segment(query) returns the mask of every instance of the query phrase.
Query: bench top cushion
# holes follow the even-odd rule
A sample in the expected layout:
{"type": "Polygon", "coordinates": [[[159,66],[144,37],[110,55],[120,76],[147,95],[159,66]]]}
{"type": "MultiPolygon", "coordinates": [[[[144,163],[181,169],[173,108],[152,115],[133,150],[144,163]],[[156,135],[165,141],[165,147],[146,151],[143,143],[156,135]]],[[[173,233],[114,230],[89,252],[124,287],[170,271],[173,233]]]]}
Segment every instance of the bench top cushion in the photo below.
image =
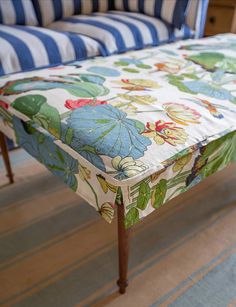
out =
{"type": "Polygon", "coordinates": [[[49,66],[54,66],[63,63],[67,63],[72,61],[84,59],[102,54],[102,46],[96,41],[86,36],[78,34],[74,34],[37,27],[25,26],[12,26],[0,25],[0,75],[4,75],[21,71],[26,71],[49,66]]]}
{"type": "Polygon", "coordinates": [[[168,23],[157,18],[138,13],[115,11],[110,11],[107,13],[94,13],[90,15],[76,15],[51,23],[48,27],[52,29],[86,35],[93,39],[97,40],[103,46],[108,56],[115,53],[121,53],[132,50],[142,49],[149,46],[157,46],[168,42],[172,42],[181,39],[193,37],[194,33],[187,25],[183,25],[181,29],[174,28],[168,23]]]}
{"type": "MultiPolygon", "coordinates": [[[[107,58],[98,58],[52,69],[47,69],[14,75],[0,79],[0,99],[3,107],[17,118],[27,122],[51,137],[59,147],[88,168],[90,178],[98,178],[98,183],[92,182],[95,189],[101,184],[102,188],[98,194],[103,195],[101,203],[104,204],[110,192],[121,186],[127,211],[136,206],[128,216],[128,222],[131,218],[134,224],[138,216],[145,216],[164,202],[167,187],[165,181],[159,181],[160,175],[168,170],[167,176],[177,176],[170,186],[173,187],[184,178],[185,186],[183,191],[200,180],[198,172],[202,168],[205,176],[218,169],[236,155],[235,143],[236,119],[236,35],[231,34],[205,39],[180,42],[166,46],[128,53],[122,56],[118,55],[107,58]],[[182,174],[188,164],[192,163],[187,177],[182,174]],[[204,155],[204,159],[198,159],[199,154],[204,155]],[[157,195],[152,193],[153,189],[157,189],[157,195]],[[225,154],[218,159],[216,154],[225,154]]],[[[79,172],[86,177],[86,170],[79,172]]],[[[115,194],[109,199],[114,202],[115,194]]],[[[21,144],[25,143],[23,135],[21,144]]],[[[92,204],[91,196],[87,196],[92,204]]],[[[39,143],[42,138],[37,136],[39,143]]]]}
{"type": "Polygon", "coordinates": [[[141,178],[162,168],[163,162],[187,149],[209,141],[236,128],[236,107],[235,82],[236,60],[235,52],[231,48],[223,49],[225,36],[217,38],[199,41],[199,45],[194,41],[182,42],[164,47],[131,53],[121,56],[115,56],[84,61],[73,65],[35,71],[13,75],[1,80],[0,99],[9,105],[12,112],[24,120],[31,120],[45,129],[56,138],[65,142],[64,137],[68,129],[72,129],[73,137],[69,146],[86,157],[86,152],[81,151],[84,146],[91,146],[98,157],[95,167],[105,172],[111,172],[111,176],[120,181],[134,182],[141,178]],[[125,159],[129,157],[139,162],[143,166],[139,172],[128,175],[117,175],[114,167],[119,159],[125,159]],[[48,112],[40,114],[45,105],[49,106],[48,112]],[[222,49],[215,51],[215,44],[221,44],[222,49]]]}

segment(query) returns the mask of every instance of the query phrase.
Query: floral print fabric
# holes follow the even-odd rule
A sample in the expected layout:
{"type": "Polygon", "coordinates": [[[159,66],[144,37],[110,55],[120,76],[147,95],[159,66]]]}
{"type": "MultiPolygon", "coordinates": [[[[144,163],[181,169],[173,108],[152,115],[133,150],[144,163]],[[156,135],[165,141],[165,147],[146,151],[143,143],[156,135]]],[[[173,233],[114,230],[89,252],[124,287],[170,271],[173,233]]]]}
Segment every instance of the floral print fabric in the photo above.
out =
{"type": "Polygon", "coordinates": [[[162,47],[133,52],[107,58],[98,58],[51,69],[46,69],[23,74],[17,74],[0,79],[0,112],[13,126],[19,144],[44,164],[75,191],[87,199],[101,214],[106,220],[111,221],[113,216],[115,199],[122,194],[126,210],[126,226],[129,227],[173,197],[179,194],[235,159],[236,101],[236,35],[221,35],[213,38],[180,42],[162,47]],[[14,120],[9,119],[13,114],[14,120]]]}

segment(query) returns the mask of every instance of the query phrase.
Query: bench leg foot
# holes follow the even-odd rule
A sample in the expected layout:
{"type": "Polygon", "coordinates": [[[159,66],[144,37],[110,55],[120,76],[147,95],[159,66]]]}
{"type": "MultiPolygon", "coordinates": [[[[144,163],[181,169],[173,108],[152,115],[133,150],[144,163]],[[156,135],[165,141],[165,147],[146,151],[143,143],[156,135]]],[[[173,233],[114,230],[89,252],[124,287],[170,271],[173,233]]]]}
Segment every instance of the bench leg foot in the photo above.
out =
{"type": "Polygon", "coordinates": [[[128,285],[127,273],[128,271],[129,245],[129,237],[130,229],[126,229],[125,226],[124,221],[125,213],[123,201],[122,203],[117,205],[118,209],[117,208],[118,220],[118,244],[119,264],[119,280],[118,278],[117,284],[119,288],[119,292],[123,295],[126,291],[126,288],[128,285]]]}
{"type": "Polygon", "coordinates": [[[7,172],[7,175],[9,179],[10,184],[11,183],[15,182],[14,181],[13,175],[10,162],[8,150],[7,146],[6,139],[3,133],[0,130],[0,146],[3,159],[7,172]]]}

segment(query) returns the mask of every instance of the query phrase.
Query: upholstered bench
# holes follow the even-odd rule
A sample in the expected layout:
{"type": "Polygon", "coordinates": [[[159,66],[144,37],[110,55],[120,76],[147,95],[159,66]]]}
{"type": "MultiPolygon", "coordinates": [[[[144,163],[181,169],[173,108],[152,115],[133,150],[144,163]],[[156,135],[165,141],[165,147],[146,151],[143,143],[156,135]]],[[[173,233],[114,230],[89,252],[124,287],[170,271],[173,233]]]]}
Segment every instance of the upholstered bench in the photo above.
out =
{"type": "MultiPolygon", "coordinates": [[[[130,228],[174,197],[187,190],[210,175],[236,160],[236,35],[228,34],[200,40],[190,40],[160,47],[103,58],[97,58],[63,66],[7,76],[0,79],[0,113],[2,117],[0,124],[0,130],[10,137],[15,137],[17,143],[45,166],[97,210],[106,221],[112,222],[116,208],[118,212],[119,253],[120,275],[118,282],[120,292],[124,294],[127,283],[128,245],[128,233],[130,228]]],[[[1,133],[1,146],[11,182],[13,178],[4,141],[3,133],[1,133]]]]}

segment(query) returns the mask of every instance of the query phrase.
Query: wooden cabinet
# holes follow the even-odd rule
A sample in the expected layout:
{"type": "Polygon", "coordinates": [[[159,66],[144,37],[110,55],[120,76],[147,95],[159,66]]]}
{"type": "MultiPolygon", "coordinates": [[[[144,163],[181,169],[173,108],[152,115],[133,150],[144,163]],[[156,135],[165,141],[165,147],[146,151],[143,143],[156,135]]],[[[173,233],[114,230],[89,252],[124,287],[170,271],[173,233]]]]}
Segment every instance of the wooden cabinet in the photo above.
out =
{"type": "Polygon", "coordinates": [[[214,35],[220,33],[224,33],[229,32],[236,33],[236,0],[210,0],[208,9],[207,16],[205,31],[205,35],[207,36],[214,35]]]}

